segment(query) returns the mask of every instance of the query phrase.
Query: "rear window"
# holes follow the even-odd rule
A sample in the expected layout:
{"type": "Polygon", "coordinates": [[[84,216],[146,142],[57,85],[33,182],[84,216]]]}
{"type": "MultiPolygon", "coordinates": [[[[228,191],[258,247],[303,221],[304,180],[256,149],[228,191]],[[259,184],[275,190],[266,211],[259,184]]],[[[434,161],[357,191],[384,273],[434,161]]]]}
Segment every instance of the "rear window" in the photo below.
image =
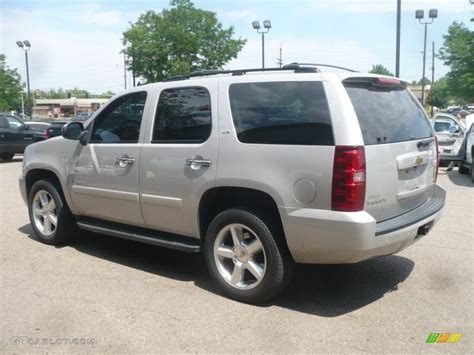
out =
{"type": "Polygon", "coordinates": [[[431,126],[424,111],[419,105],[415,98],[403,87],[388,87],[383,88],[374,86],[369,82],[365,83],[358,82],[356,83],[344,83],[358,118],[365,144],[367,145],[400,142],[425,138],[432,136],[431,126]]]}
{"type": "Polygon", "coordinates": [[[233,119],[239,141],[244,143],[265,144],[300,145],[333,145],[334,143],[329,110],[322,82],[268,82],[266,83],[241,83],[231,85],[229,93],[233,119]]]}

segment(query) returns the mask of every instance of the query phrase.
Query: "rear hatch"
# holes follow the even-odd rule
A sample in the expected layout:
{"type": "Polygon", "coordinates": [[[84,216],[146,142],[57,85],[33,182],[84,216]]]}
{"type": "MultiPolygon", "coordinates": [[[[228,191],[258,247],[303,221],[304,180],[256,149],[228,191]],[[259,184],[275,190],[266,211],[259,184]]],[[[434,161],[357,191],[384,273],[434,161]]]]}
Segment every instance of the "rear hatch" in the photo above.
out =
{"type": "Polygon", "coordinates": [[[433,185],[436,178],[437,160],[436,143],[429,119],[418,101],[407,88],[405,83],[393,78],[362,78],[358,77],[346,79],[343,83],[354,107],[360,126],[364,140],[366,163],[366,185],[365,208],[378,222],[398,216],[418,207],[425,203],[430,196],[433,185]]]}

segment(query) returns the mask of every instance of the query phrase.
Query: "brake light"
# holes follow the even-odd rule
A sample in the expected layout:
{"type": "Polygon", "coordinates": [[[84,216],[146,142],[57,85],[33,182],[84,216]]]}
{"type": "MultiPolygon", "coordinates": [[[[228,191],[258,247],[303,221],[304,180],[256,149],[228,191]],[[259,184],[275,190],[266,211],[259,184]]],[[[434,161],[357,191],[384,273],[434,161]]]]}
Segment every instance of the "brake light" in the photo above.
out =
{"type": "Polygon", "coordinates": [[[436,152],[435,151],[436,157],[436,161],[434,166],[433,177],[433,182],[436,183],[438,174],[439,164],[440,159],[439,150],[438,140],[436,136],[435,135],[436,148],[435,146],[436,152]]]}
{"type": "Polygon", "coordinates": [[[49,139],[49,136],[48,129],[46,129],[44,134],[44,138],[45,140],[49,139]]]}
{"type": "Polygon", "coordinates": [[[366,181],[366,172],[365,151],[363,146],[336,146],[335,150],[333,166],[332,189],[331,209],[337,211],[344,211],[348,212],[359,211],[364,208],[366,181]]]}
{"type": "Polygon", "coordinates": [[[376,78],[375,81],[377,84],[382,85],[387,85],[391,86],[396,85],[400,85],[401,83],[401,81],[397,79],[391,78],[376,78]]]}

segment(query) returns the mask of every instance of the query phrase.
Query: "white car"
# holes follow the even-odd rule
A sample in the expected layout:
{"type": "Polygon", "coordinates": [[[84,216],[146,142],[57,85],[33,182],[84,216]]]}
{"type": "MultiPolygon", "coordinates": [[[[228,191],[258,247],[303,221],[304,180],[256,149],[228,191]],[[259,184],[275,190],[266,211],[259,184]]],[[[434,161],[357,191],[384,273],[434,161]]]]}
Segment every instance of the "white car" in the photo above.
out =
{"type": "Polygon", "coordinates": [[[466,116],[467,126],[470,128],[466,131],[465,148],[465,153],[462,158],[459,168],[459,172],[462,174],[470,174],[473,182],[474,182],[474,169],[472,168],[474,151],[474,114],[466,116]]]}
{"type": "Polygon", "coordinates": [[[465,136],[466,129],[463,123],[454,116],[447,113],[438,113],[433,116],[432,121],[435,133],[438,140],[438,146],[441,162],[449,162],[458,156],[461,147],[465,136]]]}

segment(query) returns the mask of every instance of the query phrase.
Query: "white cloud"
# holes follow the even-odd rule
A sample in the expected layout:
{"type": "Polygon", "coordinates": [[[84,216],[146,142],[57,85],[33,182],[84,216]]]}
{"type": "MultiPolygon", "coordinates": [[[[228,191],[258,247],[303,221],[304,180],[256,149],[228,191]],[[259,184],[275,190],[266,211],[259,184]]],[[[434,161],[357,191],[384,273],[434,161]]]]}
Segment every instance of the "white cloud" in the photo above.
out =
{"type": "MultiPolygon", "coordinates": [[[[332,8],[342,11],[354,13],[383,13],[396,11],[397,4],[396,0],[321,0],[323,1],[312,2],[308,7],[312,10],[319,10],[332,8]]],[[[402,1],[402,11],[414,11],[417,9],[423,9],[427,10],[435,7],[441,13],[460,13],[472,11],[472,5],[470,5],[468,0],[414,0],[406,1],[402,1]]]]}
{"type": "Polygon", "coordinates": [[[217,16],[220,21],[232,23],[242,21],[249,21],[249,23],[254,20],[258,20],[259,16],[257,12],[256,11],[248,10],[235,10],[225,11],[221,10],[221,11],[217,10],[217,16]]]}
{"type": "MultiPolygon", "coordinates": [[[[380,61],[376,54],[358,42],[354,41],[338,41],[335,43],[328,40],[316,40],[294,39],[286,38],[281,41],[271,40],[267,40],[265,44],[265,63],[266,67],[275,67],[279,56],[279,49],[281,43],[284,64],[288,64],[292,62],[313,62],[343,66],[365,72],[369,70],[372,64],[380,61]]],[[[260,40],[252,39],[247,42],[237,59],[230,62],[226,67],[234,69],[241,68],[260,67],[261,63],[261,44],[260,40]]]]}

